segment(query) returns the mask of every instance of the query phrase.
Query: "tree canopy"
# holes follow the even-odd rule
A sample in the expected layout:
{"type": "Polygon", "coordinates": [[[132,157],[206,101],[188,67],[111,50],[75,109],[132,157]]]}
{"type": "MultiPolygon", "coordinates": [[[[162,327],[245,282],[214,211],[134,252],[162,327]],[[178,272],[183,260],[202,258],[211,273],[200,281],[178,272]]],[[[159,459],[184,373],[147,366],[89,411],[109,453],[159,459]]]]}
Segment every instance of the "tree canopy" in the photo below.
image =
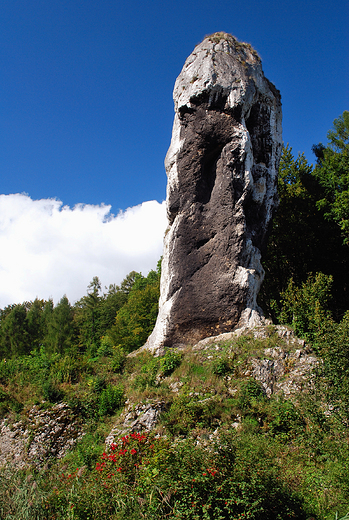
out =
{"type": "Polygon", "coordinates": [[[313,173],[314,176],[322,187],[324,191],[323,197],[317,201],[318,208],[324,211],[325,217],[334,221],[340,228],[345,243],[349,246],[349,111],[344,111],[340,117],[334,120],[333,127],[327,134],[328,142],[326,147],[321,144],[313,146],[313,150],[318,160],[313,173]]]}

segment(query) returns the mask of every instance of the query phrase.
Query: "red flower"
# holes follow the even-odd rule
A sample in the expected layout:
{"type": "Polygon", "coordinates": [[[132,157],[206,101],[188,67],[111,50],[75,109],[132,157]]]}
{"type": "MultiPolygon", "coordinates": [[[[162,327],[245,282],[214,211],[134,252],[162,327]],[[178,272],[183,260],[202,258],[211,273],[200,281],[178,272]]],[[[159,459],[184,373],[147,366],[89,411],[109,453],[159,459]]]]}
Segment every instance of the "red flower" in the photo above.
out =
{"type": "Polygon", "coordinates": [[[132,450],[131,448],[131,454],[133,455],[137,453],[137,450],[133,448],[132,450]]]}

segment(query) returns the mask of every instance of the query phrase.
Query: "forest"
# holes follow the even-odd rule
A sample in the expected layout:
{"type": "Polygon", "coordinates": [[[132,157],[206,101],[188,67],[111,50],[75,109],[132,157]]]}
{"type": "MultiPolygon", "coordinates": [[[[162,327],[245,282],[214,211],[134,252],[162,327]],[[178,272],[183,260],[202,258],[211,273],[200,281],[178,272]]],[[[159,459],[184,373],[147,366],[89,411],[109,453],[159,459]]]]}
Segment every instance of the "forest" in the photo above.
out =
{"type": "Polygon", "coordinates": [[[154,358],[148,353],[128,356],[144,344],[154,326],[158,309],[161,262],[146,275],[131,271],[122,282],[103,289],[97,275],[89,284],[85,295],[72,305],[64,294],[56,305],[49,299],[12,304],[0,310],[0,426],[22,422],[34,405],[44,411],[64,401],[84,425],[84,435],[72,450],[61,459],[53,457],[42,468],[34,464],[19,467],[8,462],[0,468],[0,519],[163,519],[281,519],[292,518],[320,520],[349,518],[349,212],[349,112],[345,111],[334,122],[327,135],[327,144],[313,145],[315,165],[309,164],[303,153],[295,157],[289,144],[283,149],[278,178],[279,205],[274,217],[267,247],[262,256],[265,278],[259,297],[259,305],[275,325],[285,325],[301,338],[319,361],[305,384],[307,389],[292,400],[280,395],[268,397],[258,382],[242,373],[240,366],[255,356],[260,357],[267,348],[290,349],[276,335],[272,325],[265,340],[246,335],[199,359],[189,348],[182,352],[168,350],[163,358],[154,358]],[[133,432],[116,440],[107,451],[104,440],[123,411],[125,403],[165,402],[159,423],[151,433],[133,432]],[[239,427],[231,429],[230,424],[238,419],[239,427]],[[170,390],[174,383],[181,390],[176,393],[170,390]]]}

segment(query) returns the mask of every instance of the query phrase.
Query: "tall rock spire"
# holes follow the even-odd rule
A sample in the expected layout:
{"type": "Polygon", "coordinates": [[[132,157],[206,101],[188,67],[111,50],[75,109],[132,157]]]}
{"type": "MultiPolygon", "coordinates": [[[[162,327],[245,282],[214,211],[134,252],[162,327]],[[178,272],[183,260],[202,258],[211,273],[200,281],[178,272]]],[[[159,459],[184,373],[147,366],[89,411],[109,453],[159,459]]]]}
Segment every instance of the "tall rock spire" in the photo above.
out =
{"type": "Polygon", "coordinates": [[[249,44],[239,42],[230,34],[216,33],[203,40],[187,59],[174,87],[175,116],[171,143],[165,161],[168,178],[167,193],[168,228],[165,235],[159,313],[155,327],[144,348],[160,353],[162,348],[194,343],[205,337],[216,335],[233,330],[237,326],[259,323],[261,314],[256,299],[264,274],[260,260],[273,210],[277,201],[277,175],[282,143],[281,126],[281,104],[279,91],[264,77],[260,58],[249,44]]]}

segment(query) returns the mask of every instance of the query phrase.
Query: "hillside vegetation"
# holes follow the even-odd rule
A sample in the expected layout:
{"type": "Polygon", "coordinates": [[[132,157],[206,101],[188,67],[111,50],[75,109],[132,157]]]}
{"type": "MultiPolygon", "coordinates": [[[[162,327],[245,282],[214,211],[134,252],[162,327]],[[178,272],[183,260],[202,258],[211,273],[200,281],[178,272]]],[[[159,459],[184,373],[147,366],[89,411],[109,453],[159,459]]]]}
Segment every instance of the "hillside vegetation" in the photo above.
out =
{"type": "Polygon", "coordinates": [[[38,300],[11,305],[0,311],[0,436],[17,447],[12,457],[0,452],[0,520],[11,519],[164,519],[324,519],[349,518],[349,396],[348,223],[349,219],[349,111],[335,121],[326,144],[313,147],[318,161],[314,169],[301,154],[295,160],[290,147],[285,147],[280,167],[279,187],[280,205],[273,224],[264,263],[266,277],[259,303],[275,324],[178,350],[168,350],[161,359],[136,350],[143,345],[155,323],[159,293],[160,265],[146,276],[132,271],[119,286],[111,285],[104,294],[97,276],[89,284],[86,295],[72,306],[65,295],[56,306],[52,301],[38,300]]]}

